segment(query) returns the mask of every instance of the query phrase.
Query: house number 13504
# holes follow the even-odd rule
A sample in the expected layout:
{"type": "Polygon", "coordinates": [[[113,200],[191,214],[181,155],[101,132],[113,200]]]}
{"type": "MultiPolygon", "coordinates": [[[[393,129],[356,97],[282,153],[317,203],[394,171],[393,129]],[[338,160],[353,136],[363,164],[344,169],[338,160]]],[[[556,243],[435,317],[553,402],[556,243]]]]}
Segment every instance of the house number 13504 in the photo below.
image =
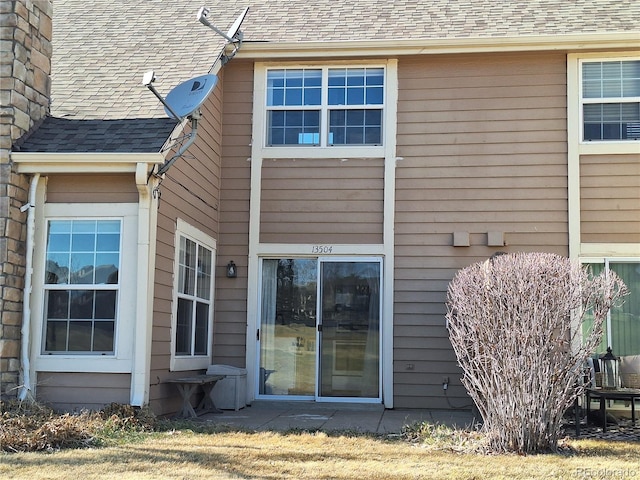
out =
{"type": "Polygon", "coordinates": [[[322,245],[315,245],[313,246],[312,247],[312,253],[315,254],[327,254],[332,253],[333,248],[332,246],[322,245]]]}

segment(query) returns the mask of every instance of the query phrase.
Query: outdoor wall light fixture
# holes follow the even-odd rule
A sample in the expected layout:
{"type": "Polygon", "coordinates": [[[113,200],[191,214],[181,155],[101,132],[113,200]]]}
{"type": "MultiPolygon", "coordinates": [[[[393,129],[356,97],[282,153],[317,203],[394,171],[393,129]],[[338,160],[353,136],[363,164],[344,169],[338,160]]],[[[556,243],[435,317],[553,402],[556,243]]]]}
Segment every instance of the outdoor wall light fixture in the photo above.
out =
{"type": "Polygon", "coordinates": [[[608,346],[606,354],[600,355],[601,365],[601,370],[603,373],[602,387],[605,389],[615,389],[620,388],[619,365],[619,357],[616,357],[612,352],[612,348],[608,346]]]}
{"type": "Polygon", "coordinates": [[[229,278],[233,278],[237,277],[237,268],[234,262],[232,261],[231,261],[227,264],[226,269],[226,276],[229,278]]]}

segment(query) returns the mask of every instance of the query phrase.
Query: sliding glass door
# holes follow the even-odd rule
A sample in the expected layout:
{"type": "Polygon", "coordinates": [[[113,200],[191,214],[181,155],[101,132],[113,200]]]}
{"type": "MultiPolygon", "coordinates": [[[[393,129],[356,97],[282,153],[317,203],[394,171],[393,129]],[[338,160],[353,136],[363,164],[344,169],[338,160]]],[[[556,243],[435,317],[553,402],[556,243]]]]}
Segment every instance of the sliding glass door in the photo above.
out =
{"type": "Polygon", "coordinates": [[[259,381],[258,394],[280,396],[315,396],[316,355],[316,327],[317,259],[265,259],[262,263],[261,318],[259,334],[260,356],[259,381]]]}
{"type": "Polygon", "coordinates": [[[318,397],[327,397],[379,398],[380,333],[380,263],[367,261],[321,261],[320,266],[320,291],[321,301],[319,306],[320,356],[319,386],[318,397]]]}
{"type": "Polygon", "coordinates": [[[261,317],[258,339],[260,356],[258,391],[260,396],[312,398],[338,400],[380,400],[380,363],[381,259],[306,259],[266,259],[262,261],[261,317]]]}

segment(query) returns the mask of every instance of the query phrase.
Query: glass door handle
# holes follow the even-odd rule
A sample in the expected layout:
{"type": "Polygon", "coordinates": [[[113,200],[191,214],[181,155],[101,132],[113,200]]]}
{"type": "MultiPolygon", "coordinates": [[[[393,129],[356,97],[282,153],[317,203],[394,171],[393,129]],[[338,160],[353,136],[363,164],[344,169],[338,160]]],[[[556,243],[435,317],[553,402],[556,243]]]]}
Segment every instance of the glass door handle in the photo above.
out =
{"type": "Polygon", "coordinates": [[[318,324],[317,329],[318,327],[318,332],[322,332],[322,324],[318,324]]]}

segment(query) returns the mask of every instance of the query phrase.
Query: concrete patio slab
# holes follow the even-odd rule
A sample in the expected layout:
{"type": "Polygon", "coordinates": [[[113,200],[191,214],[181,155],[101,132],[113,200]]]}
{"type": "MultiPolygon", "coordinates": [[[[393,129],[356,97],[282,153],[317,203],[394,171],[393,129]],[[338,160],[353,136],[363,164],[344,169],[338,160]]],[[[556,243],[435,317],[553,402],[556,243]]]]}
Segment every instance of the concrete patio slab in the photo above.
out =
{"type": "Polygon", "coordinates": [[[435,410],[387,409],[377,404],[356,404],[334,403],[299,402],[256,401],[251,405],[237,411],[224,410],[222,414],[209,414],[199,417],[199,421],[237,428],[262,431],[308,430],[313,431],[351,431],[365,433],[388,434],[400,434],[404,426],[423,421],[461,427],[473,424],[475,420],[470,410],[435,410]]]}
{"type": "MultiPolygon", "coordinates": [[[[426,422],[462,428],[469,427],[477,428],[481,420],[473,416],[472,410],[404,409],[386,409],[380,404],[360,404],[278,401],[256,401],[251,405],[239,410],[224,410],[222,414],[204,414],[193,421],[226,426],[251,431],[268,431],[281,432],[295,430],[303,431],[348,432],[368,433],[384,435],[397,435],[402,433],[403,427],[422,422],[426,422]]],[[[638,441],[640,437],[640,424],[632,425],[630,420],[624,420],[617,426],[611,426],[604,435],[599,425],[584,425],[581,429],[580,438],[595,438],[613,440],[638,441]]],[[[575,427],[571,424],[566,427],[565,435],[575,436],[575,427]]]]}

